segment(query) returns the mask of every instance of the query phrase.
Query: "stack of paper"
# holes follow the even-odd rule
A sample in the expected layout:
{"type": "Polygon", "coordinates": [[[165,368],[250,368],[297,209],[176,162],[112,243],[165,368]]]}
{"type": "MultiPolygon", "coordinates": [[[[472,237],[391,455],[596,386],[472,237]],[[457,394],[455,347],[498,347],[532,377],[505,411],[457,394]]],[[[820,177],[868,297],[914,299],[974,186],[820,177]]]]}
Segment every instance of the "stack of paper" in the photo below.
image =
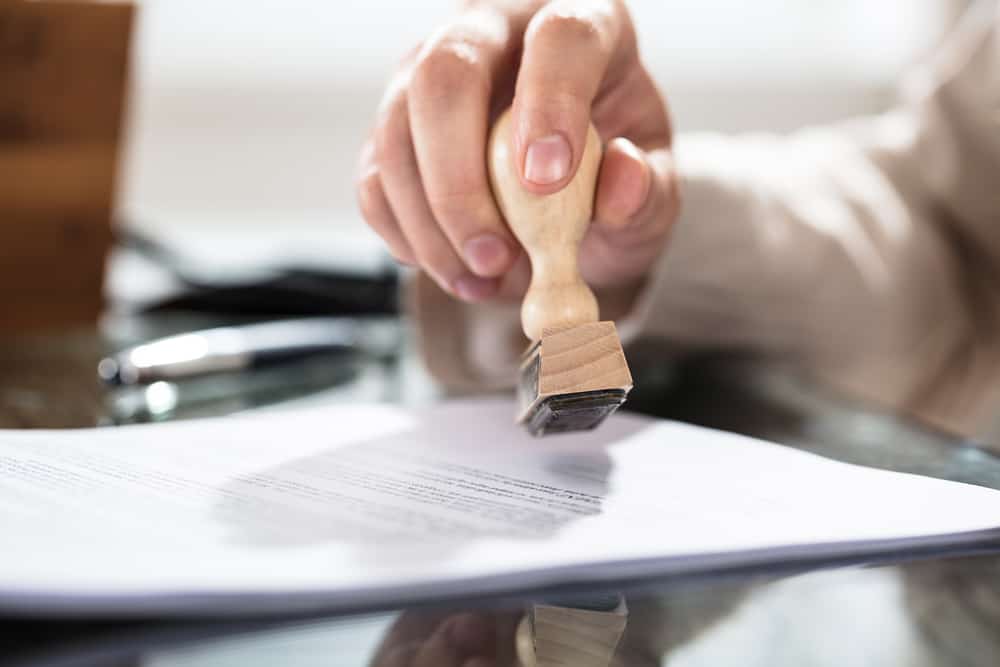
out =
{"type": "Polygon", "coordinates": [[[421,600],[527,590],[546,585],[612,581],[796,561],[883,557],[906,550],[974,544],[1000,538],[1000,491],[848,465],[773,444],[676,423],[618,414],[596,432],[532,439],[512,423],[509,401],[472,401],[414,411],[385,405],[343,405],[193,422],[79,431],[0,432],[0,610],[15,613],[239,614],[400,606],[421,600]]]}

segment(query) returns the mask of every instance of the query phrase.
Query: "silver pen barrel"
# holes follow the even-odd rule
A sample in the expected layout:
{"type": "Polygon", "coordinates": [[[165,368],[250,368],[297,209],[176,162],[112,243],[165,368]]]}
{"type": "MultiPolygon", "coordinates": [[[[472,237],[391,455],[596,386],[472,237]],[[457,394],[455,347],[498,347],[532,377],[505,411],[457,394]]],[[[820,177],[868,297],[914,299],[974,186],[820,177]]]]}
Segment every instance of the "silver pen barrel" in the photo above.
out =
{"type": "Polygon", "coordinates": [[[162,381],[171,381],[249,369],[319,355],[342,354],[346,357],[354,355],[384,356],[392,353],[398,345],[397,329],[345,318],[307,318],[246,325],[221,327],[171,336],[125,349],[100,361],[97,375],[109,385],[139,385],[162,381]]]}

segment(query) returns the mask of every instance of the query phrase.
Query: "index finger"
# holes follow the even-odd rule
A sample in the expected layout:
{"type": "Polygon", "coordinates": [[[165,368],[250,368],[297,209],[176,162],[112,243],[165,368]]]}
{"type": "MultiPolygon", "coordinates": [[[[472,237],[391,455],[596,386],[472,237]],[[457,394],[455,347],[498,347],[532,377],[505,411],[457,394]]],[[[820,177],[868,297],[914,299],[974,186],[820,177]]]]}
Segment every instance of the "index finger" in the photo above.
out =
{"type": "Polygon", "coordinates": [[[496,277],[507,271],[517,254],[518,245],[502,219],[491,194],[484,160],[492,94],[496,81],[513,69],[516,49],[508,20],[501,14],[483,10],[470,12],[429,40],[414,69],[410,98],[410,122],[413,129],[413,142],[427,201],[439,226],[465,264],[476,274],[483,277],[496,277]]]}

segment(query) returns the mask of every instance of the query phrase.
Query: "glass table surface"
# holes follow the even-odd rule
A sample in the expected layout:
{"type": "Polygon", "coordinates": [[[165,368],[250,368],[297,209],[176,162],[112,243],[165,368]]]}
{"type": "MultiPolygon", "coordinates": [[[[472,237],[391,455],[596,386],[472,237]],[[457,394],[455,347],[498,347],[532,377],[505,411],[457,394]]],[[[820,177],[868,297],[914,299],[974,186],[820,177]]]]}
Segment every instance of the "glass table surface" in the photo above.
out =
{"type": "MultiPolygon", "coordinates": [[[[355,615],[233,619],[90,620],[0,617],[0,665],[148,665],[178,667],[214,665],[507,665],[526,664],[608,665],[991,665],[1000,661],[1000,544],[983,544],[972,552],[904,553],[890,562],[789,563],[784,569],[729,571],[716,576],[623,582],[600,589],[540,590],[531,596],[454,601],[400,610],[377,610],[355,615]]],[[[95,380],[96,363],[110,348],[221,322],[199,316],[169,313],[114,321],[102,328],[60,335],[11,339],[0,347],[0,428],[87,427],[227,414],[268,405],[318,401],[386,401],[413,404],[441,400],[442,394],[421,370],[405,326],[392,319],[371,320],[366,326],[399,331],[400,353],[389,358],[286,365],[276,369],[132,391],[109,392],[95,380]]],[[[627,409],[763,438],[839,460],[886,469],[922,474],[1000,489],[1000,459],[983,447],[833,394],[788,368],[741,356],[708,356],[667,363],[650,343],[628,351],[636,382],[627,409]]]]}

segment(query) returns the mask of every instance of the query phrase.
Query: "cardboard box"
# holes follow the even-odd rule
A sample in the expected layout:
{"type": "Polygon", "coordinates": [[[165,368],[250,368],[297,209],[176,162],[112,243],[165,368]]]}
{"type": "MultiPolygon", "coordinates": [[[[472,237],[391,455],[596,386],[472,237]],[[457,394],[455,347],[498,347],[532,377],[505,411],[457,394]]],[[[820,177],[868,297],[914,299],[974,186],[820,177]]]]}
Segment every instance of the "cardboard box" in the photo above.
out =
{"type": "Polygon", "coordinates": [[[104,265],[112,241],[111,220],[115,197],[129,65],[130,38],[134,9],[130,3],[0,0],[0,149],[0,333],[55,329],[95,322],[101,311],[104,265]]]}

